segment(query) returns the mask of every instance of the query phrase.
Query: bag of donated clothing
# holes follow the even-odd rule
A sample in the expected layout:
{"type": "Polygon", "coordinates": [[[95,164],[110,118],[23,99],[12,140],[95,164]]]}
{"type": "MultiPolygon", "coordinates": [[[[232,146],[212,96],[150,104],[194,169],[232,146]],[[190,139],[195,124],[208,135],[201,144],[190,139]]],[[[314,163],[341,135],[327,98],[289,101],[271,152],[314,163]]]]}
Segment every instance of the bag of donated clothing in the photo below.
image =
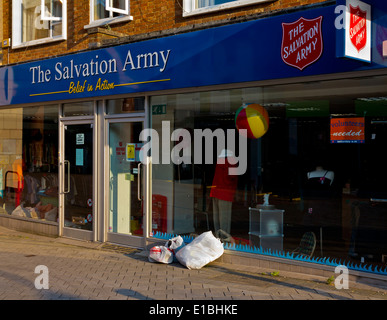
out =
{"type": "Polygon", "coordinates": [[[168,264],[173,262],[173,253],[167,247],[163,246],[155,246],[150,249],[150,253],[148,258],[150,262],[157,262],[164,263],[168,264]]]}
{"type": "Polygon", "coordinates": [[[189,269],[199,269],[218,258],[223,254],[224,250],[223,245],[219,239],[215,238],[211,231],[208,231],[203,233],[197,237],[190,243],[181,248],[176,254],[176,257],[178,261],[189,269]]]}
{"type": "Polygon", "coordinates": [[[175,254],[184,244],[183,238],[180,236],[178,236],[171,239],[169,239],[165,246],[157,246],[153,247],[150,249],[150,253],[148,259],[150,262],[154,262],[167,263],[167,264],[172,263],[175,259],[175,254]]]}

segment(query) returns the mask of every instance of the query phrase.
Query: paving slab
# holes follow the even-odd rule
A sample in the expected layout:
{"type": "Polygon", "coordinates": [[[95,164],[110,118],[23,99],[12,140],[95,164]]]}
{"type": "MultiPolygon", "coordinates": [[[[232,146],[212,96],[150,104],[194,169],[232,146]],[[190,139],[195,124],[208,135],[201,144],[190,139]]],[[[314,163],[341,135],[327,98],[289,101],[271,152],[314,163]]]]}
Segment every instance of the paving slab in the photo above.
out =
{"type": "Polygon", "coordinates": [[[157,301],[162,305],[172,301],[201,301],[201,303],[219,302],[228,303],[235,301],[253,301],[264,300],[268,301],[333,300],[387,300],[387,290],[378,286],[350,284],[350,288],[338,290],[334,286],[326,284],[326,279],[319,277],[305,276],[299,273],[282,272],[277,276],[271,275],[269,270],[237,266],[225,263],[214,262],[198,270],[190,270],[176,262],[169,265],[150,262],[144,252],[135,248],[122,248],[113,245],[91,243],[68,239],[47,237],[28,234],[0,227],[0,300],[112,300],[157,301]],[[37,289],[36,282],[41,274],[36,272],[35,268],[42,265],[48,268],[48,289],[37,289]]]}

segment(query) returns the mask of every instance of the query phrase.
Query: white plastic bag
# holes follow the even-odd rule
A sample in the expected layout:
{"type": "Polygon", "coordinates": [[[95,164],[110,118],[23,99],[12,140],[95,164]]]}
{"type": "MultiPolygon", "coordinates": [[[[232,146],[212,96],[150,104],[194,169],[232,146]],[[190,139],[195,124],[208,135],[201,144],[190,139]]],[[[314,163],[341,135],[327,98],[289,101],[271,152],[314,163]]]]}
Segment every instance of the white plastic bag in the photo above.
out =
{"type": "Polygon", "coordinates": [[[150,249],[150,253],[148,259],[151,262],[157,262],[164,263],[168,264],[173,262],[173,253],[167,247],[163,246],[155,246],[150,249]]]}
{"type": "Polygon", "coordinates": [[[157,246],[153,247],[150,249],[150,253],[148,259],[151,262],[171,263],[176,260],[175,258],[175,254],[180,248],[184,246],[184,241],[182,237],[178,236],[168,240],[165,245],[166,246],[157,246]]]}
{"type": "Polygon", "coordinates": [[[177,251],[184,245],[184,241],[182,237],[180,236],[179,236],[169,239],[165,246],[170,249],[176,251],[177,251]]]}
{"type": "Polygon", "coordinates": [[[173,261],[177,263],[176,254],[185,244],[183,238],[180,236],[176,236],[178,237],[171,238],[165,245],[171,252],[172,250],[173,257],[173,261]]]}
{"type": "Polygon", "coordinates": [[[219,258],[223,254],[224,250],[223,245],[219,239],[215,238],[211,231],[203,233],[197,237],[190,243],[181,248],[176,254],[176,257],[178,261],[189,269],[199,269],[211,262],[219,258]]]}

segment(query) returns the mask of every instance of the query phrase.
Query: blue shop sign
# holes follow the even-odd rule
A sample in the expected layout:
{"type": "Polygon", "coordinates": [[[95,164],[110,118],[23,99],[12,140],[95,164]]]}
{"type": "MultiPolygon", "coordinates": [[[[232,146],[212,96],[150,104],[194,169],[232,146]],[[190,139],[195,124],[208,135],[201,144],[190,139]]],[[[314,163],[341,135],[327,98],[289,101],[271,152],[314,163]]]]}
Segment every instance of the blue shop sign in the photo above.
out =
{"type": "Polygon", "coordinates": [[[382,0],[373,1],[372,63],[336,57],[336,31],[335,23],[339,15],[335,12],[336,6],[328,6],[247,22],[235,24],[146,41],[95,50],[0,68],[0,105],[5,105],[95,97],[102,96],[216,85],[345,72],[366,70],[386,67],[381,48],[387,28],[386,10],[379,9],[386,6],[382,0]]]}

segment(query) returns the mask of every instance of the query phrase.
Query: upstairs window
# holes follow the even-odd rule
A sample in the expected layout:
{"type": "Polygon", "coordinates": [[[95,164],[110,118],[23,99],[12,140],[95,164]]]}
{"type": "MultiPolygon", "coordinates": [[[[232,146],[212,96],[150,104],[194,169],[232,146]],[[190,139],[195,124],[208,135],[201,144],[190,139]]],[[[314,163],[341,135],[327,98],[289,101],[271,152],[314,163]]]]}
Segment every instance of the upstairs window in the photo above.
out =
{"type": "Polygon", "coordinates": [[[42,43],[66,39],[66,30],[67,26],[66,21],[66,0],[12,0],[12,48],[41,44],[42,43]]]}
{"type": "Polygon", "coordinates": [[[91,23],[84,28],[92,27],[109,24],[117,23],[134,19],[130,15],[130,0],[91,0],[90,5],[90,11],[91,23]]]}
{"type": "Polygon", "coordinates": [[[232,8],[237,7],[268,2],[272,2],[276,0],[183,0],[183,16],[189,16],[208,13],[232,8]]]}
{"type": "Polygon", "coordinates": [[[231,2],[235,2],[237,0],[196,0],[197,6],[199,8],[203,8],[211,6],[218,5],[231,2]]]}

